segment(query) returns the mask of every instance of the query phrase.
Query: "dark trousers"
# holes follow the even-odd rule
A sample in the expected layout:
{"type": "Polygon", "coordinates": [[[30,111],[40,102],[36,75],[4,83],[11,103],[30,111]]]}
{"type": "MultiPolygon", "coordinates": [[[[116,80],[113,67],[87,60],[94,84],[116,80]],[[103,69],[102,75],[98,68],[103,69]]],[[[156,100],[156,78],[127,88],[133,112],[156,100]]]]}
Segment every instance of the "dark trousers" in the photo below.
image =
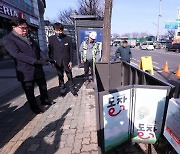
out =
{"type": "Polygon", "coordinates": [[[59,84],[60,88],[62,86],[64,86],[64,71],[66,73],[68,80],[70,88],[71,87],[74,85],[73,82],[72,72],[68,65],[64,64],[60,65],[62,66],[57,65],[56,67],[59,80],[59,84]]]}
{"type": "Polygon", "coordinates": [[[91,75],[93,79],[93,61],[92,60],[90,61],[87,60],[84,64],[84,68],[85,78],[88,79],[89,77],[89,75],[91,75]],[[91,71],[90,72],[90,70],[91,70],[91,71]]]}
{"type": "Polygon", "coordinates": [[[34,85],[36,82],[38,86],[40,91],[40,96],[41,102],[46,101],[50,100],[49,99],[47,89],[46,79],[44,78],[38,78],[40,79],[36,79],[32,81],[22,81],[21,83],[23,88],[26,95],[26,97],[29,103],[31,108],[36,108],[37,106],[38,108],[37,103],[34,93],[34,85]]]}

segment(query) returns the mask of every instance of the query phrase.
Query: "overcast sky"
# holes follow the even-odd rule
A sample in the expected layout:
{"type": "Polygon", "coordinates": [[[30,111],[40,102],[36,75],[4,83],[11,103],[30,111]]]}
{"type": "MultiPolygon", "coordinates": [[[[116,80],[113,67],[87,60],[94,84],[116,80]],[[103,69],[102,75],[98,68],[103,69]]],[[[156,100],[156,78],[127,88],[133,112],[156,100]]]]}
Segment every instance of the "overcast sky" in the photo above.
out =
{"type": "MultiPolygon", "coordinates": [[[[156,35],[157,31],[157,26],[159,7],[159,0],[113,0],[113,4],[112,25],[112,33],[118,33],[123,34],[121,33],[141,32],[147,32],[147,33],[156,35]]],[[[180,0],[162,0],[162,9],[161,13],[162,17],[160,21],[160,31],[163,35],[166,31],[164,27],[165,27],[165,22],[168,21],[175,21],[177,17],[177,8],[180,8],[180,0]]],[[[45,19],[57,19],[59,12],[69,8],[69,7],[73,8],[77,8],[77,0],[46,0],[47,6],[45,13],[45,19]]]]}

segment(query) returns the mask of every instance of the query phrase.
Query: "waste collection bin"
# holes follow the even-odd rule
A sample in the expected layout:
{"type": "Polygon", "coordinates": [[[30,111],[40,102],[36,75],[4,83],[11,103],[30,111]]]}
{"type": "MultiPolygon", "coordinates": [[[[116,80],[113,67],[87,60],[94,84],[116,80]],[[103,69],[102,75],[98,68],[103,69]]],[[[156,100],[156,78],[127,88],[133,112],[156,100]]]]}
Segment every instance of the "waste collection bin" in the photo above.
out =
{"type": "Polygon", "coordinates": [[[119,61],[121,62],[100,63],[96,63],[95,68],[95,86],[96,84],[95,92],[96,104],[97,122],[98,144],[100,153],[106,153],[127,142],[141,142],[149,144],[152,144],[156,142],[162,134],[163,131],[165,118],[169,99],[172,95],[174,91],[174,87],[172,85],[152,76],[148,73],[144,72],[128,63],[119,61]]]}

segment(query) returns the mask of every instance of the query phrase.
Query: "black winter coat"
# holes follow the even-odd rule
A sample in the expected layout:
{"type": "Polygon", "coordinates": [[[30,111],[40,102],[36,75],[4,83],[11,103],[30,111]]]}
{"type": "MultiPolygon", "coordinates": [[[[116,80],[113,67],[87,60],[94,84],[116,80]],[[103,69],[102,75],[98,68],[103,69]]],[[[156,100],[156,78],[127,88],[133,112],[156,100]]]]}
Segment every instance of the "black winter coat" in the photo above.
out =
{"type": "Polygon", "coordinates": [[[61,66],[63,64],[68,65],[70,61],[71,63],[73,60],[73,56],[72,41],[71,37],[68,36],[64,34],[60,42],[57,38],[57,35],[50,36],[49,39],[49,57],[54,60],[56,61],[57,65],[61,66]]]}
{"type": "Polygon", "coordinates": [[[35,78],[39,78],[44,77],[44,72],[42,66],[43,65],[35,65],[35,62],[40,59],[45,57],[39,47],[34,40],[31,39],[32,44],[30,46],[27,42],[20,38],[16,35],[11,32],[12,33],[10,33],[4,37],[3,41],[5,49],[6,49],[13,58],[14,59],[17,77],[19,81],[31,81],[35,79],[35,78]]]}

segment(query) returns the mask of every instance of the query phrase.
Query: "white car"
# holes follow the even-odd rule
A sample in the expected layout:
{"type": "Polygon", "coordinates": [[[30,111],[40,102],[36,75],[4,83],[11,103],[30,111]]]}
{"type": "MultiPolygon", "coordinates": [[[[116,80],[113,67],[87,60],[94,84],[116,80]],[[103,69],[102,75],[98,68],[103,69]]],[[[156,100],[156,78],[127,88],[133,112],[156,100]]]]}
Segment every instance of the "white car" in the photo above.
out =
{"type": "Polygon", "coordinates": [[[147,46],[146,49],[149,50],[154,50],[154,46],[152,41],[148,41],[150,42],[147,42],[147,46]]]}
{"type": "Polygon", "coordinates": [[[140,49],[145,50],[154,50],[154,46],[152,41],[146,41],[148,42],[144,42],[140,45],[140,49]]]}
{"type": "Polygon", "coordinates": [[[144,42],[140,45],[140,49],[145,50],[147,49],[147,44],[148,43],[144,42]]]}

